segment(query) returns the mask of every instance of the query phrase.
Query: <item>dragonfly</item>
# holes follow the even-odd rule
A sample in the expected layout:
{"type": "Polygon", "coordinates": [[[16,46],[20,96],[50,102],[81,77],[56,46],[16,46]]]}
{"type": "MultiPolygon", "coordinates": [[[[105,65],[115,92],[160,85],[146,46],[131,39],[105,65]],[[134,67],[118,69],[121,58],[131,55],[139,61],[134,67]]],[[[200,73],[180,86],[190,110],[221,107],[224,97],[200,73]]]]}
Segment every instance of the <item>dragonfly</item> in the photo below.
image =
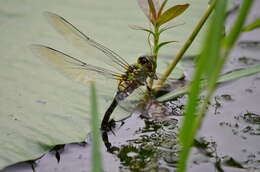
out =
{"type": "Polygon", "coordinates": [[[79,78],[84,78],[84,82],[93,79],[90,73],[94,73],[109,78],[115,79],[117,82],[117,89],[116,93],[112,102],[108,108],[105,113],[101,124],[101,128],[103,131],[107,131],[111,129],[110,125],[110,117],[114,109],[115,109],[119,102],[124,100],[138,88],[141,86],[145,86],[150,89],[147,82],[148,78],[157,79],[157,77],[155,73],[155,69],[153,61],[153,56],[140,56],[134,64],[128,64],[128,62],[118,54],[106,47],[87,36],[66,20],[62,17],[54,13],[48,12],[44,12],[44,15],[49,22],[58,33],[59,33],[67,40],[77,47],[78,47],[86,53],[88,53],[89,47],[93,48],[98,51],[100,56],[96,57],[89,55],[89,58],[96,58],[101,61],[113,67],[114,70],[108,69],[90,64],[85,61],[62,52],[53,48],[43,45],[39,44],[35,44],[31,45],[31,49],[35,55],[37,55],[40,59],[53,66],[64,74],[70,77],[70,78],[79,80],[79,78]]]}

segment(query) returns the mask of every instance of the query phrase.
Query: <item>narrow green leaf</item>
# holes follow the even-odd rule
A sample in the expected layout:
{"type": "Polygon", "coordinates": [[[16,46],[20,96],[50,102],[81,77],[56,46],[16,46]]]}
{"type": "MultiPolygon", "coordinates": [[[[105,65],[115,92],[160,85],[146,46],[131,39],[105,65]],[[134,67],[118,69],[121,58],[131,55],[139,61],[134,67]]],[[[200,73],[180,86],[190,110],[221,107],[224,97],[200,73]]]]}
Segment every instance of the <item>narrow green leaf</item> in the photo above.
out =
{"type": "MultiPolygon", "coordinates": [[[[153,20],[150,9],[148,2],[148,0],[137,0],[138,2],[139,7],[140,7],[149,20],[152,22],[153,20]]],[[[152,0],[153,1],[153,5],[156,12],[157,11],[159,10],[159,1],[157,0],[152,0]]]]}
{"type": "Polygon", "coordinates": [[[138,0],[138,4],[139,6],[142,10],[148,19],[151,21],[150,14],[149,6],[147,2],[147,0],[138,0]]]}
{"type": "MultiPolygon", "coordinates": [[[[217,82],[219,84],[230,81],[239,79],[240,78],[252,75],[260,72],[260,65],[257,65],[255,66],[243,69],[240,69],[235,71],[229,72],[220,76],[217,82]]],[[[185,86],[179,88],[173,91],[158,98],[157,99],[158,101],[163,102],[172,100],[187,93],[188,91],[189,85],[185,85],[185,86]]],[[[205,81],[202,81],[202,89],[205,88],[205,81]]]]}
{"type": "Polygon", "coordinates": [[[241,5],[241,7],[238,14],[234,24],[231,29],[229,33],[226,37],[224,44],[226,50],[232,49],[231,48],[234,44],[237,39],[244,24],[248,12],[251,7],[252,4],[254,0],[244,0],[241,5]]]}
{"type": "Polygon", "coordinates": [[[251,23],[242,29],[243,32],[247,32],[255,29],[260,28],[260,18],[258,18],[251,23]]]}
{"type": "Polygon", "coordinates": [[[165,31],[170,29],[186,24],[184,22],[179,24],[174,25],[166,26],[162,28],[159,30],[159,34],[160,34],[165,31]]]}
{"type": "Polygon", "coordinates": [[[215,2],[213,1],[215,0],[209,0],[208,4],[210,5],[215,2]]]}
{"type": "Polygon", "coordinates": [[[162,96],[157,98],[157,101],[162,102],[172,101],[173,100],[180,96],[182,96],[188,93],[189,84],[186,85],[178,88],[173,91],[170,92],[162,96]]]}
{"type": "Polygon", "coordinates": [[[164,8],[164,7],[168,1],[169,0],[164,0],[164,1],[160,7],[158,14],[158,18],[160,16],[164,8]]]}
{"type": "Polygon", "coordinates": [[[218,83],[221,83],[229,81],[238,79],[244,77],[252,75],[260,72],[260,64],[258,65],[247,68],[234,71],[227,73],[223,75],[218,79],[218,83]]]}
{"type": "Polygon", "coordinates": [[[169,21],[183,13],[189,6],[189,4],[185,4],[181,5],[177,5],[172,7],[167,10],[157,19],[156,23],[159,25],[161,25],[169,21]]]}
{"type": "Polygon", "coordinates": [[[160,4],[159,0],[152,0],[155,8],[156,13],[157,15],[160,7],[160,4]]]}
{"type": "Polygon", "coordinates": [[[157,51],[162,47],[166,45],[174,42],[179,42],[177,41],[164,41],[166,42],[162,42],[158,45],[157,50],[157,51]]]}
{"type": "Polygon", "coordinates": [[[150,30],[141,26],[135,25],[129,25],[130,28],[134,30],[141,30],[149,33],[153,35],[154,35],[153,31],[150,30]]]}
{"type": "MultiPolygon", "coordinates": [[[[207,35],[207,38],[205,44],[204,43],[205,46],[202,53],[206,53],[205,54],[207,60],[207,64],[204,64],[205,72],[205,73],[209,79],[209,82],[215,82],[217,79],[218,75],[214,76],[216,71],[215,70],[217,67],[216,63],[217,64],[220,58],[222,58],[220,52],[221,46],[221,42],[223,38],[224,26],[225,19],[225,15],[223,15],[225,13],[225,10],[222,14],[222,12],[219,12],[221,15],[216,16],[214,13],[213,17],[212,22],[209,28],[210,35],[207,35]]],[[[215,9],[220,11],[222,9],[215,9]]],[[[217,14],[218,11],[216,11],[217,14]]]]}
{"type": "Polygon", "coordinates": [[[157,17],[156,10],[154,5],[153,0],[148,0],[149,10],[150,8],[150,13],[151,13],[153,18],[152,22],[154,25],[154,22],[157,17]]]}
{"type": "Polygon", "coordinates": [[[91,109],[91,122],[90,124],[92,128],[92,138],[93,136],[92,145],[92,172],[102,172],[102,161],[100,150],[100,133],[99,116],[97,106],[97,101],[96,90],[94,82],[91,82],[91,88],[90,86],[91,91],[90,95],[91,109]]]}

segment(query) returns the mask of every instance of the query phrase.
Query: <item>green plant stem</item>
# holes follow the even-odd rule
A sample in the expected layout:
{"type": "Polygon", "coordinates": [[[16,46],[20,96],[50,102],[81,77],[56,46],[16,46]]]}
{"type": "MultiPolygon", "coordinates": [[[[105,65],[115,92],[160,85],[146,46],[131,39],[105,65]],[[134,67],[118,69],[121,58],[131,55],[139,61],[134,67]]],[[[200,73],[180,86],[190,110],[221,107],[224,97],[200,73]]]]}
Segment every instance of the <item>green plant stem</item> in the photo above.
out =
{"type": "Polygon", "coordinates": [[[155,72],[156,71],[157,65],[157,59],[158,53],[159,47],[158,49],[159,45],[159,38],[160,34],[159,31],[159,27],[158,25],[154,25],[154,36],[153,51],[154,60],[153,58],[154,68],[155,72]]]}
{"type": "Polygon", "coordinates": [[[177,54],[169,66],[163,74],[157,84],[158,85],[162,85],[165,81],[172,71],[176,66],[179,61],[180,61],[184,54],[190,46],[194,40],[204,24],[213,10],[216,4],[217,0],[213,0],[213,1],[208,7],[206,11],[199,21],[198,23],[191,34],[177,54]]]}
{"type": "MultiPolygon", "coordinates": [[[[156,71],[157,65],[157,59],[159,47],[159,38],[160,34],[159,31],[159,27],[156,23],[154,26],[153,37],[154,38],[153,41],[154,41],[153,44],[153,53],[152,51],[153,59],[152,58],[153,63],[154,71],[156,71]]],[[[153,86],[153,78],[150,78],[149,85],[150,88],[154,87],[153,86]]]]}
{"type": "Polygon", "coordinates": [[[157,59],[158,51],[159,37],[159,28],[156,24],[154,27],[154,41],[153,52],[153,56],[157,57],[154,59],[157,59]]]}

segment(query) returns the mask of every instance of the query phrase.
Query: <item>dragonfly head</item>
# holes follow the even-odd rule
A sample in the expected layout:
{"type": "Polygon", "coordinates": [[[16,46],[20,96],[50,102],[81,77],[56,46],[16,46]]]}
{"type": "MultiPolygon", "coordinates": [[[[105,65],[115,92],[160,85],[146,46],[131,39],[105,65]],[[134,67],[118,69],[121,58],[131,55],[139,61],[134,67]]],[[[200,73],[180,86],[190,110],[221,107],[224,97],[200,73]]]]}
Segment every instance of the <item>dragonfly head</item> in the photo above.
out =
{"type": "Polygon", "coordinates": [[[149,63],[150,59],[150,57],[148,56],[141,56],[139,57],[137,62],[141,64],[145,64],[149,63]]]}
{"type": "Polygon", "coordinates": [[[154,68],[152,56],[140,56],[137,61],[138,64],[142,65],[149,74],[148,73],[149,77],[150,77],[154,79],[158,78],[156,77],[154,68]]]}

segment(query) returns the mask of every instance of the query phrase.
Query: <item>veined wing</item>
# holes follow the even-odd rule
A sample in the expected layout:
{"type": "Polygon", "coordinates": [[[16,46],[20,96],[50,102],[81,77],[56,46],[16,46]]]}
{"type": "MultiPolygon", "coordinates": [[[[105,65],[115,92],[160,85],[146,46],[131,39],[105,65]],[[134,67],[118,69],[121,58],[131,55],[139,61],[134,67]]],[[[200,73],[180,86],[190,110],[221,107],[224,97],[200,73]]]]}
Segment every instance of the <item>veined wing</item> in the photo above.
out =
{"type": "Polygon", "coordinates": [[[120,79],[121,75],[110,70],[95,66],[86,63],[80,60],[61,52],[52,48],[43,45],[33,44],[35,45],[31,45],[31,49],[35,55],[36,55],[45,62],[53,66],[67,76],[72,79],[80,82],[84,84],[88,81],[96,79],[93,73],[96,73],[104,76],[107,78],[120,79]]]}
{"type": "Polygon", "coordinates": [[[123,58],[111,50],[104,46],[99,43],[95,42],[95,41],[84,34],[80,31],[74,26],[62,17],[56,14],[49,12],[44,12],[44,14],[48,20],[50,24],[54,27],[55,30],[61,34],[61,35],[75,46],[81,49],[85,53],[90,53],[90,46],[93,47],[101,52],[106,55],[103,59],[103,57],[95,57],[98,59],[110,65],[115,68],[121,72],[125,72],[127,69],[129,65],[123,58]]]}

